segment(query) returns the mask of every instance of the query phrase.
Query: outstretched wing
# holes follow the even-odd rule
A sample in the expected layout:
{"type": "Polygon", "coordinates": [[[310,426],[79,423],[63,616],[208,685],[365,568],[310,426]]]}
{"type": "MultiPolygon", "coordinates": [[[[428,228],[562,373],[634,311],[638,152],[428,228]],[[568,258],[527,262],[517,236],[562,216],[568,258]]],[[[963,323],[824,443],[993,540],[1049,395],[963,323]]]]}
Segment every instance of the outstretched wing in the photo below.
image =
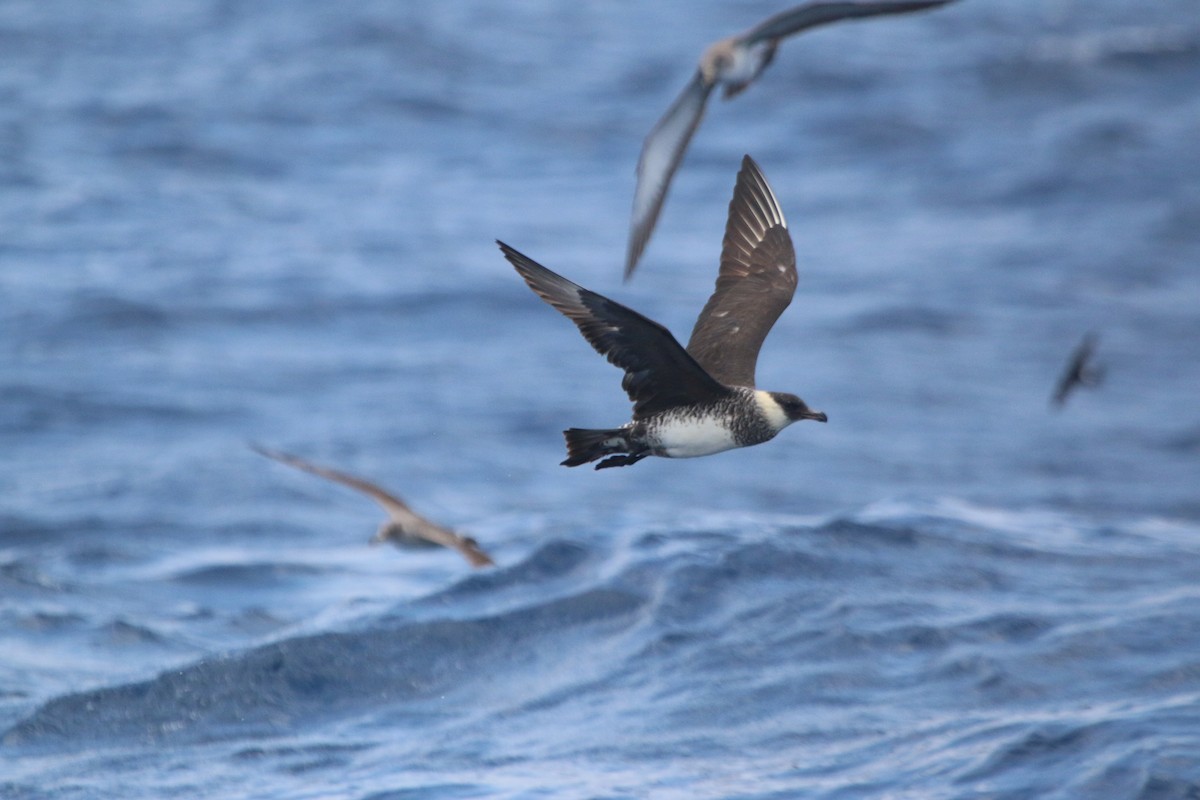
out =
{"type": "Polygon", "coordinates": [[[375,484],[353,475],[309,462],[297,456],[251,444],[250,448],[264,456],[309,473],[346,486],[367,495],[376,501],[392,517],[398,522],[407,523],[421,519],[401,500],[375,484]]]}
{"type": "Polygon", "coordinates": [[[944,5],[955,0],[848,0],[841,2],[812,2],[803,4],[775,15],[742,34],[738,39],[746,44],[775,40],[821,25],[841,20],[913,12],[944,5]]]}
{"type": "Polygon", "coordinates": [[[727,385],[754,386],[756,361],[762,344],[774,323],[791,301],[797,284],[795,253],[782,211],[776,198],[757,164],[747,155],[743,160],[730,205],[715,291],[702,311],[693,330],[687,350],[705,370],[717,380],[727,385]]]}
{"type": "Polygon", "coordinates": [[[474,566],[479,567],[493,565],[493,561],[474,539],[462,536],[415,513],[402,501],[375,484],[353,475],[315,464],[293,455],[251,444],[253,450],[264,456],[309,473],[349,487],[368,495],[384,508],[393,522],[401,528],[407,535],[423,539],[437,545],[456,550],[474,566]]]}
{"type": "Polygon", "coordinates": [[[473,566],[478,568],[495,565],[494,560],[481,548],[476,540],[471,537],[459,535],[453,531],[435,524],[426,520],[422,520],[422,524],[417,528],[407,532],[436,545],[457,551],[461,555],[473,566]]]}
{"type": "Polygon", "coordinates": [[[577,285],[537,263],[502,242],[497,242],[506,257],[537,295],[573,321],[593,348],[625,372],[622,386],[634,404],[633,417],[638,418],[679,406],[715,401],[729,395],[730,391],[711,376],[690,356],[665,327],[622,305],[577,285]]]}
{"type": "Polygon", "coordinates": [[[652,234],[674,175],[680,165],[689,143],[702,118],[712,86],[705,83],[698,70],[693,78],[644,140],[636,171],[637,178],[624,276],[626,280],[630,278],[652,234]]]}

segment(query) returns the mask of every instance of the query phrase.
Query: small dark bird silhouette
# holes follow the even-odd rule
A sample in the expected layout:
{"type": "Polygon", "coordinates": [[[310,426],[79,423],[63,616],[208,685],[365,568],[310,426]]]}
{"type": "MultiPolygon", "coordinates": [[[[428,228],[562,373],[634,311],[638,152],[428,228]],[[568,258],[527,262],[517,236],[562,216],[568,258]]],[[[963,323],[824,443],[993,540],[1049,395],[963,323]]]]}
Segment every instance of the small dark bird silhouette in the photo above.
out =
{"type": "Polygon", "coordinates": [[[1105,372],[1104,368],[1093,363],[1098,337],[1094,332],[1088,332],[1073,352],[1056,386],[1051,402],[1054,407],[1061,408],[1076,387],[1095,388],[1103,382],[1105,372]]]}
{"type": "Polygon", "coordinates": [[[760,347],[774,323],[791,301],[798,281],[794,250],[779,203],[757,164],[746,155],[731,199],[715,291],[699,316],[686,351],[665,327],[622,305],[571,282],[499,241],[502,252],[537,295],[573,321],[593,348],[626,373],[622,385],[634,405],[632,420],[620,429],[571,429],[564,432],[568,454],[564,466],[575,466],[603,459],[595,469],[630,465],[650,455],[672,458],[696,457],[766,442],[793,422],[805,419],[826,422],[826,414],[811,409],[795,394],[755,390],[755,369],[760,347]]]}
{"type": "Polygon", "coordinates": [[[625,268],[625,280],[630,278],[652,234],[673,177],[703,116],[709,96],[717,85],[723,85],[725,100],[734,97],[755,81],[771,62],[781,39],[808,29],[840,20],[914,12],[944,5],[954,0],[845,0],[840,2],[809,2],[775,15],[744,32],[709,45],[702,55],[693,78],[646,137],[637,166],[637,178],[625,268]]]}
{"type": "Polygon", "coordinates": [[[268,458],[354,489],[371,497],[388,513],[388,517],[371,540],[372,544],[390,542],[399,547],[439,546],[456,550],[475,567],[491,566],[495,563],[473,538],[460,535],[413,512],[406,503],[374,484],[356,476],[314,464],[296,456],[251,444],[251,449],[268,458]]]}

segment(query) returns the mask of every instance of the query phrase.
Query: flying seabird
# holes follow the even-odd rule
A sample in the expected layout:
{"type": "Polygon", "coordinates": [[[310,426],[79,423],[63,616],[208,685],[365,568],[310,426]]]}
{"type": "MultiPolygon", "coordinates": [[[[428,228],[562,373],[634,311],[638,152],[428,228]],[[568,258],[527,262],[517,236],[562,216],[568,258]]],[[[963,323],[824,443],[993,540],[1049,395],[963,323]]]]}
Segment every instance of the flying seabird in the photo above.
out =
{"type": "Polygon", "coordinates": [[[912,12],[947,4],[954,0],[848,0],[843,2],[808,2],[773,16],[743,33],[715,42],[704,51],[693,78],[646,137],[636,169],[637,178],[625,267],[625,280],[630,278],[652,234],[672,179],[701,120],[710,94],[718,84],[724,85],[724,99],[733,98],[754,81],[771,62],[781,39],[804,30],[840,20],[912,12]]]}
{"type": "Polygon", "coordinates": [[[1092,332],[1088,332],[1073,352],[1057,384],[1051,401],[1054,406],[1060,408],[1064,405],[1068,397],[1077,386],[1092,388],[1101,385],[1104,375],[1104,369],[1092,363],[1096,346],[1098,342],[1098,336],[1092,332]]]}
{"type": "Polygon", "coordinates": [[[779,204],[757,164],[748,156],[744,157],[730,204],[716,289],[699,316],[686,351],[665,327],[622,305],[567,280],[499,241],[500,249],[536,294],[574,322],[594,349],[626,372],[622,384],[633,404],[632,420],[621,428],[596,430],[574,428],[564,431],[568,455],[562,465],[575,466],[602,459],[595,469],[629,465],[651,455],[673,458],[697,457],[768,441],[793,422],[805,419],[826,422],[826,414],[811,409],[795,394],[755,390],[755,369],[759,350],[769,330],[792,299],[797,282],[794,248],[779,204]]]}
{"type": "Polygon", "coordinates": [[[351,488],[370,496],[388,513],[388,518],[380,527],[370,543],[376,544],[388,541],[399,547],[441,546],[456,550],[475,567],[491,566],[495,562],[480,547],[475,539],[461,535],[434,523],[412,511],[406,503],[378,486],[354,475],[316,465],[291,454],[272,450],[251,444],[251,448],[262,455],[285,464],[351,488]]]}

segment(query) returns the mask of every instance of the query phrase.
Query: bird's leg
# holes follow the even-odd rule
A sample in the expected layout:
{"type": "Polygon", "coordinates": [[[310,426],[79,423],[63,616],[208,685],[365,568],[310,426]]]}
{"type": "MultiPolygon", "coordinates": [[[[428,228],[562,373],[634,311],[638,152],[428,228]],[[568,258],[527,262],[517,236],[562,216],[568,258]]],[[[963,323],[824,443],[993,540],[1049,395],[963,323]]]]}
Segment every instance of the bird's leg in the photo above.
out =
{"type": "Polygon", "coordinates": [[[648,453],[637,453],[639,454],[619,455],[612,456],[597,464],[594,469],[598,470],[607,468],[631,465],[647,457],[648,453]]]}

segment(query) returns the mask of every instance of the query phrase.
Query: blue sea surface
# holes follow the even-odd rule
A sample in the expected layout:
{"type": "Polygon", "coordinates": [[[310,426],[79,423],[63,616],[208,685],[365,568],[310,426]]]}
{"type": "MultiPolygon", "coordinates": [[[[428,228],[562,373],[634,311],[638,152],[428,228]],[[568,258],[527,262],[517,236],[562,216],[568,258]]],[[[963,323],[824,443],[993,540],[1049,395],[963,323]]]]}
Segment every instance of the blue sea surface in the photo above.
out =
{"type": "Polygon", "coordinates": [[[620,279],[640,141],[690,77],[703,46],[780,10],[776,3],[386,2],[8,0],[0,4],[0,798],[710,799],[1200,799],[1200,9],[1193,0],[962,1],[932,12],[829,26],[786,41],[760,81],[729,103],[713,97],[634,281],[620,279]],[[619,376],[498,254],[495,238],[686,336],[713,286],[729,197],[744,152],[760,163],[786,213],[799,260],[800,289],[765,344],[757,375],[763,388],[799,393],[830,422],[798,424],[762,446],[691,460],[649,459],[625,470],[562,469],[562,428],[617,426],[630,414],[619,376]],[[455,552],[367,547],[382,512],[364,497],[260,457],[254,441],[378,480],[430,517],[476,537],[499,565],[474,572],[455,552]],[[1085,332],[1095,330],[1106,381],[1051,408],[1054,383],[1085,332]]]}

